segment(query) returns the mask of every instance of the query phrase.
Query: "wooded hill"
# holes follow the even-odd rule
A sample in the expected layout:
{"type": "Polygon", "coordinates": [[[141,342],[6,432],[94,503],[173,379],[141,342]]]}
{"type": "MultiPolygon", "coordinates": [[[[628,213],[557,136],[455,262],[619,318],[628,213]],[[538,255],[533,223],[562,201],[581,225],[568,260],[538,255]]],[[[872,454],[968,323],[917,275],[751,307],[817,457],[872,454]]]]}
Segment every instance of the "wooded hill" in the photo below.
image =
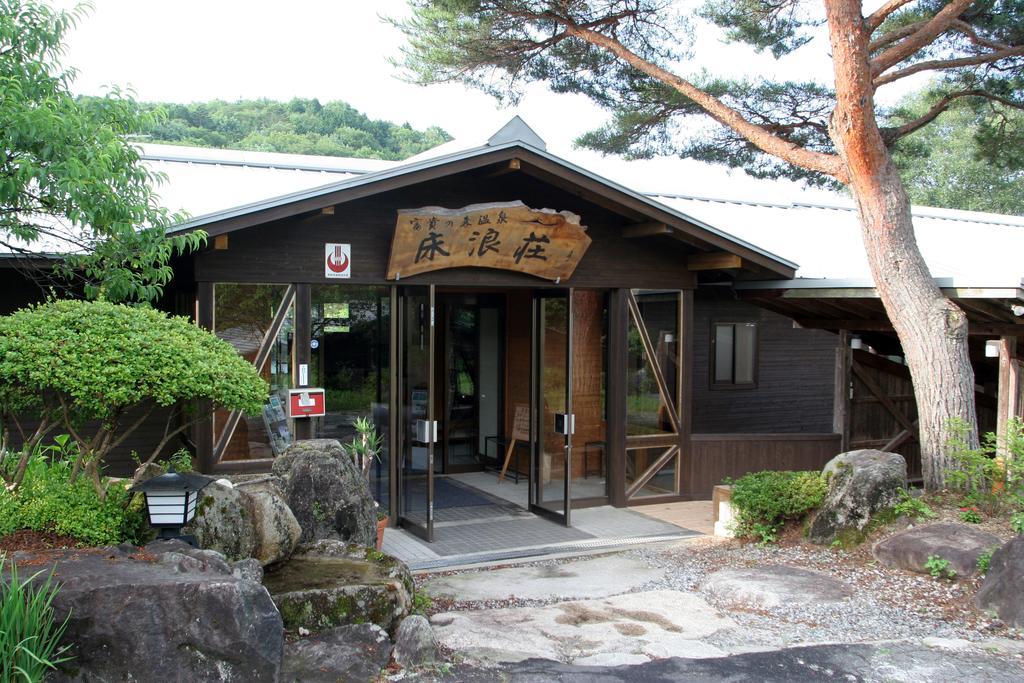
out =
{"type": "Polygon", "coordinates": [[[400,160],[441,144],[452,138],[437,126],[415,131],[408,123],[399,125],[388,121],[371,119],[345,102],[335,101],[322,104],[316,99],[294,98],[286,103],[266,99],[231,101],[218,100],[186,104],[164,103],[142,103],[143,109],[151,113],[162,109],[163,115],[149,117],[137,140],[147,142],[260,151],[400,160]]]}

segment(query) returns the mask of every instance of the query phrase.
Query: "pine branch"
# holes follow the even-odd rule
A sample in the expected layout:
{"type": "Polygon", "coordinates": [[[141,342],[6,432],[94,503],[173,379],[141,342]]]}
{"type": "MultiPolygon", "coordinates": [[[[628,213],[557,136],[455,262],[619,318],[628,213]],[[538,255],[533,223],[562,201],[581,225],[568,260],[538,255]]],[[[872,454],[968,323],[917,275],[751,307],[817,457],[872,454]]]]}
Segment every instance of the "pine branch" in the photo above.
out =
{"type": "Polygon", "coordinates": [[[750,122],[736,110],[677,75],[641,57],[614,38],[569,22],[563,18],[567,23],[566,32],[597,47],[607,50],[634,68],[657,80],[670,86],[702,108],[713,119],[737,132],[759,149],[795,165],[835,178],[841,182],[846,182],[846,170],[838,156],[809,150],[775,135],[763,127],[750,122]]]}
{"type": "Polygon", "coordinates": [[[894,72],[877,77],[873,82],[876,88],[923,71],[934,70],[943,70],[969,66],[975,66],[992,63],[1008,58],[1024,56],[1024,46],[1014,46],[999,51],[968,57],[922,61],[894,72]]]}
{"type": "Polygon", "coordinates": [[[888,0],[884,5],[876,10],[864,20],[864,24],[866,29],[869,34],[881,26],[888,17],[895,12],[913,0],[888,0]]]}
{"type": "Polygon", "coordinates": [[[870,60],[871,74],[873,78],[911,56],[924,47],[930,44],[940,35],[946,31],[971,4],[974,0],[953,0],[920,28],[909,36],[870,60]]]}

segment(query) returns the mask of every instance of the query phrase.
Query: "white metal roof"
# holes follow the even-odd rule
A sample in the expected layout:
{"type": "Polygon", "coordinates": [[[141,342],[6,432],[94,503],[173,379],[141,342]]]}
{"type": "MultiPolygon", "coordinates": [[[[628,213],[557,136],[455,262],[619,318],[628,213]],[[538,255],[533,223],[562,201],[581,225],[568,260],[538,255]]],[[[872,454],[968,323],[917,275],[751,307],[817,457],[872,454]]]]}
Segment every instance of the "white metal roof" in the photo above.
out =
{"type": "MultiPolygon", "coordinates": [[[[855,286],[856,281],[870,288],[872,281],[861,238],[860,223],[853,202],[837,199],[836,204],[750,202],[681,195],[655,195],[655,199],[712,224],[726,232],[799,263],[797,286],[809,287],[814,284],[803,280],[821,278],[831,281],[818,286],[855,286]]],[[[923,207],[913,207],[915,236],[933,276],[949,287],[1015,287],[1021,284],[1024,271],[1024,217],[923,207]]]]}

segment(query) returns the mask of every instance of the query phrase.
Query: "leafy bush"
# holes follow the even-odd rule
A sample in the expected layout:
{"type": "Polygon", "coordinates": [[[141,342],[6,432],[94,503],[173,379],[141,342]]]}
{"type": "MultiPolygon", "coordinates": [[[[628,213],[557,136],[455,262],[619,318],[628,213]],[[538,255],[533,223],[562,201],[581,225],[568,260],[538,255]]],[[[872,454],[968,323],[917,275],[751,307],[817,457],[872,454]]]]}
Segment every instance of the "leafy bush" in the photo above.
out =
{"type": "Polygon", "coordinates": [[[936,518],[936,514],[929,505],[920,498],[911,496],[905,489],[899,489],[899,495],[901,499],[893,508],[893,512],[898,516],[904,516],[913,520],[928,519],[936,518]]]}
{"type": "Polygon", "coordinates": [[[969,506],[971,507],[961,507],[959,516],[962,521],[966,523],[979,524],[982,522],[982,515],[977,507],[969,506]]]}
{"type": "MultiPolygon", "coordinates": [[[[73,537],[87,545],[105,545],[138,541],[147,529],[141,500],[129,501],[131,496],[125,483],[105,483],[106,496],[100,496],[91,481],[81,478],[71,481],[76,446],[64,437],[54,446],[39,449],[28,458],[24,478],[20,487],[13,492],[0,487],[0,537],[22,528],[50,532],[73,537]]],[[[6,468],[15,459],[12,455],[0,465],[6,468]]]]}
{"type": "Polygon", "coordinates": [[[937,555],[929,555],[925,563],[925,567],[929,572],[933,578],[937,579],[946,578],[951,580],[955,578],[957,574],[955,570],[951,568],[949,560],[943,558],[937,555]]]}
{"type": "Polygon", "coordinates": [[[976,564],[979,574],[986,574],[991,566],[991,560],[994,553],[994,549],[989,549],[979,554],[976,564]]]}
{"type": "Polygon", "coordinates": [[[971,428],[960,420],[952,420],[949,425],[954,434],[947,445],[947,450],[956,467],[945,470],[948,487],[964,492],[965,506],[981,505],[990,514],[996,514],[1005,507],[1019,505],[1024,493],[1024,423],[1018,417],[1007,421],[1004,445],[1006,459],[997,457],[1000,445],[995,432],[989,432],[983,437],[979,448],[968,448],[967,443],[971,428]]]}
{"type": "Polygon", "coordinates": [[[736,517],[734,531],[739,537],[756,538],[763,543],[770,543],[776,540],[777,534],[787,520],[800,519],[821,503],[827,489],[827,480],[819,472],[763,471],[745,475],[733,482],[731,503],[736,517]]]}
{"type": "Polygon", "coordinates": [[[35,582],[40,573],[25,579],[19,578],[16,566],[12,562],[5,575],[5,559],[0,555],[0,681],[6,682],[23,681],[34,682],[43,680],[47,672],[54,669],[56,665],[69,659],[66,654],[68,646],[58,644],[68,622],[56,625],[52,607],[53,600],[59,589],[50,576],[40,582],[35,582]]]}
{"type": "Polygon", "coordinates": [[[1018,534],[1024,534],[1024,512],[1016,512],[1011,517],[1010,523],[1013,531],[1018,534]]]}

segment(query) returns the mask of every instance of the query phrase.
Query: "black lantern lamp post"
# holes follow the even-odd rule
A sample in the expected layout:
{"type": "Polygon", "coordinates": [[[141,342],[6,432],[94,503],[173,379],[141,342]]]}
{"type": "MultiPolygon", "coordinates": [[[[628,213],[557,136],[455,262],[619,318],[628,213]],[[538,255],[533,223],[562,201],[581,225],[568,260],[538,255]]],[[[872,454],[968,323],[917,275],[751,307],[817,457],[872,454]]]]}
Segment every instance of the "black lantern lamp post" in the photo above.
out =
{"type": "Polygon", "coordinates": [[[180,532],[182,527],[192,520],[195,516],[200,491],[215,480],[208,477],[193,473],[177,473],[171,465],[166,473],[153,478],[132,487],[131,492],[142,492],[145,497],[150,526],[158,530],[158,539],[179,539],[195,547],[196,541],[193,536],[182,536],[180,532]]]}

